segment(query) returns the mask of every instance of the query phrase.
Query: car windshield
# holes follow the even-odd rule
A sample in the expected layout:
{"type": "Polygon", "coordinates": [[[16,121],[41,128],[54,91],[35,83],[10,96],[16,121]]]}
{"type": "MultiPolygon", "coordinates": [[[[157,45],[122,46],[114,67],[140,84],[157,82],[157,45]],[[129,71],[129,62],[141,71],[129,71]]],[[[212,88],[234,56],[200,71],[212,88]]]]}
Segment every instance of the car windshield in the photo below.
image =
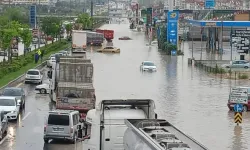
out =
{"type": "Polygon", "coordinates": [[[11,99],[0,99],[0,106],[15,106],[15,101],[11,99]]]}
{"type": "Polygon", "coordinates": [[[2,95],[5,96],[22,96],[22,93],[20,89],[6,89],[4,90],[2,95]]]}
{"type": "Polygon", "coordinates": [[[59,125],[68,126],[69,124],[69,116],[68,115],[64,115],[50,114],[48,118],[48,124],[51,125],[59,125]]]}
{"type": "Polygon", "coordinates": [[[28,71],[27,74],[32,75],[39,75],[39,72],[37,71],[28,71]]]}
{"type": "Polygon", "coordinates": [[[155,66],[154,63],[150,62],[144,62],[144,66],[155,66]]]}

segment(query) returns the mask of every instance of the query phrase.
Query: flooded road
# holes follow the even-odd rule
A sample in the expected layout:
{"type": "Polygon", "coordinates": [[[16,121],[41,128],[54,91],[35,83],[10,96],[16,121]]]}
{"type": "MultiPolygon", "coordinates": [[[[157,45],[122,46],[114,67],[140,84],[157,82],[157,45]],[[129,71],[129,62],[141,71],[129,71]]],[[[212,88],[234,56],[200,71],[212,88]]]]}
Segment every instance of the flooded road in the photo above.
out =
{"type": "MultiPolygon", "coordinates": [[[[182,131],[188,134],[212,150],[246,150],[250,149],[250,142],[248,139],[250,132],[250,117],[249,113],[244,113],[242,127],[235,128],[233,121],[233,113],[229,111],[226,105],[230,87],[236,85],[249,85],[249,81],[233,81],[210,77],[204,72],[192,66],[187,66],[187,58],[191,57],[191,53],[186,45],[184,50],[185,56],[172,57],[164,55],[158,51],[156,47],[149,47],[145,45],[149,42],[144,38],[144,33],[130,31],[128,24],[109,24],[102,27],[104,29],[111,29],[115,30],[114,46],[121,49],[121,54],[114,54],[96,53],[95,50],[90,50],[87,56],[92,59],[94,66],[94,86],[96,90],[97,103],[104,99],[129,98],[150,98],[155,100],[156,108],[159,118],[167,119],[182,131]],[[154,62],[157,66],[157,72],[151,73],[141,72],[139,68],[142,61],[149,60],[154,62]],[[121,41],[117,39],[122,36],[129,36],[134,40],[126,41],[121,41]]],[[[11,132],[10,131],[7,138],[1,145],[1,150],[79,150],[83,150],[80,142],[75,145],[61,142],[53,142],[48,144],[44,144],[43,139],[43,134],[44,120],[47,112],[53,108],[47,95],[39,95],[34,92],[35,85],[23,85],[27,92],[26,110],[20,118],[17,124],[12,125],[11,132]]]]}

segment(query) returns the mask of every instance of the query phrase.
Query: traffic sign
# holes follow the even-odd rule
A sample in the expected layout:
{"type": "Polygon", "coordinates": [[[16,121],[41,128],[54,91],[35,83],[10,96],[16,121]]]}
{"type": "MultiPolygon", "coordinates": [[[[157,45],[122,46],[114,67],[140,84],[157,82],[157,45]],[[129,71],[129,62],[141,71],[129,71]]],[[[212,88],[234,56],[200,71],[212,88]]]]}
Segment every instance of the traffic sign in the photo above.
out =
{"type": "Polygon", "coordinates": [[[241,123],[242,123],[242,112],[235,112],[234,118],[234,122],[238,124],[241,123]]]}
{"type": "Polygon", "coordinates": [[[243,112],[243,104],[235,104],[234,107],[234,111],[237,112],[243,112]]]}
{"type": "Polygon", "coordinates": [[[231,88],[230,99],[228,100],[232,103],[236,103],[247,104],[248,102],[248,88],[237,87],[235,88],[231,88]]]}
{"type": "Polygon", "coordinates": [[[215,0],[205,0],[205,9],[210,9],[215,7],[215,0]]]}

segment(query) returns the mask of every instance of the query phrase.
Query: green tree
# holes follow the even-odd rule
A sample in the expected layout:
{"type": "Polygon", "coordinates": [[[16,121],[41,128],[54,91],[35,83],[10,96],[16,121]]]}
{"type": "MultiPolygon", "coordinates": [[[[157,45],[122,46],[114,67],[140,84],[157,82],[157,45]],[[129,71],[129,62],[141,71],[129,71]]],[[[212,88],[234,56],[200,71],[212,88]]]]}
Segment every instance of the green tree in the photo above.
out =
{"type": "Polygon", "coordinates": [[[81,30],[85,29],[89,29],[92,28],[92,24],[93,20],[92,19],[87,13],[83,13],[83,14],[78,15],[78,17],[76,21],[75,28],[75,29],[79,30],[83,29],[81,30]]]}
{"type": "Polygon", "coordinates": [[[54,38],[58,36],[60,34],[61,24],[61,20],[59,18],[55,17],[47,17],[43,19],[42,18],[42,23],[41,27],[42,31],[47,35],[45,36],[52,36],[52,40],[53,38],[52,42],[54,42],[54,38]]]}
{"type": "Polygon", "coordinates": [[[21,8],[7,8],[3,14],[3,16],[7,16],[8,19],[12,21],[18,21],[20,23],[28,24],[29,22],[28,13],[27,9],[21,8]]]}
{"type": "Polygon", "coordinates": [[[13,39],[13,38],[18,37],[19,37],[21,28],[22,27],[20,23],[16,21],[12,21],[10,22],[6,25],[4,27],[1,31],[2,37],[1,41],[2,43],[2,47],[5,51],[7,48],[8,52],[8,60],[10,63],[12,59],[11,54],[11,47],[13,39]]]}
{"type": "Polygon", "coordinates": [[[70,36],[71,36],[72,30],[72,26],[73,28],[72,24],[66,24],[65,28],[66,28],[67,37],[70,36]]]}
{"type": "Polygon", "coordinates": [[[22,30],[20,32],[20,37],[21,37],[23,41],[22,41],[24,45],[24,50],[30,46],[32,41],[32,33],[29,29],[29,26],[25,24],[26,25],[22,25],[22,30]]]}

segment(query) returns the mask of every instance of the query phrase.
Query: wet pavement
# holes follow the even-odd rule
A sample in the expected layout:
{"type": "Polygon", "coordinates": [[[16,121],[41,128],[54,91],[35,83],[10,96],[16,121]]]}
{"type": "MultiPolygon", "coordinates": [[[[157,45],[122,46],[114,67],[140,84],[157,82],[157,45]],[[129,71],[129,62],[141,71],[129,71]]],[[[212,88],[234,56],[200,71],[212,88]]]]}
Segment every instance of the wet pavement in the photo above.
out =
{"type": "MultiPolygon", "coordinates": [[[[178,128],[206,146],[212,150],[246,150],[250,149],[250,143],[249,139],[250,129],[250,113],[244,113],[242,127],[235,128],[233,121],[233,113],[228,111],[226,104],[228,99],[229,90],[231,86],[240,85],[249,85],[249,81],[236,81],[209,77],[205,72],[187,64],[187,58],[191,58],[191,52],[186,45],[184,50],[185,56],[166,56],[155,47],[146,46],[147,41],[144,37],[144,33],[129,31],[129,24],[111,24],[102,26],[103,29],[114,29],[115,33],[114,46],[121,48],[121,54],[114,54],[96,53],[95,50],[90,50],[88,56],[94,64],[94,86],[96,89],[97,102],[103,99],[130,98],[150,98],[155,100],[158,117],[166,119],[172,123],[178,128]],[[142,61],[151,60],[157,65],[158,71],[153,73],[141,72],[139,68],[142,61]],[[122,36],[129,36],[135,40],[125,41],[119,41],[118,38],[122,36]]],[[[35,85],[22,85],[27,92],[25,111],[17,123],[13,122],[10,126],[7,138],[1,143],[1,150],[79,150],[83,150],[80,143],[72,144],[61,141],[53,141],[48,144],[44,144],[43,139],[43,132],[44,122],[47,112],[53,108],[53,107],[47,95],[36,94],[34,90],[35,85]]]]}

